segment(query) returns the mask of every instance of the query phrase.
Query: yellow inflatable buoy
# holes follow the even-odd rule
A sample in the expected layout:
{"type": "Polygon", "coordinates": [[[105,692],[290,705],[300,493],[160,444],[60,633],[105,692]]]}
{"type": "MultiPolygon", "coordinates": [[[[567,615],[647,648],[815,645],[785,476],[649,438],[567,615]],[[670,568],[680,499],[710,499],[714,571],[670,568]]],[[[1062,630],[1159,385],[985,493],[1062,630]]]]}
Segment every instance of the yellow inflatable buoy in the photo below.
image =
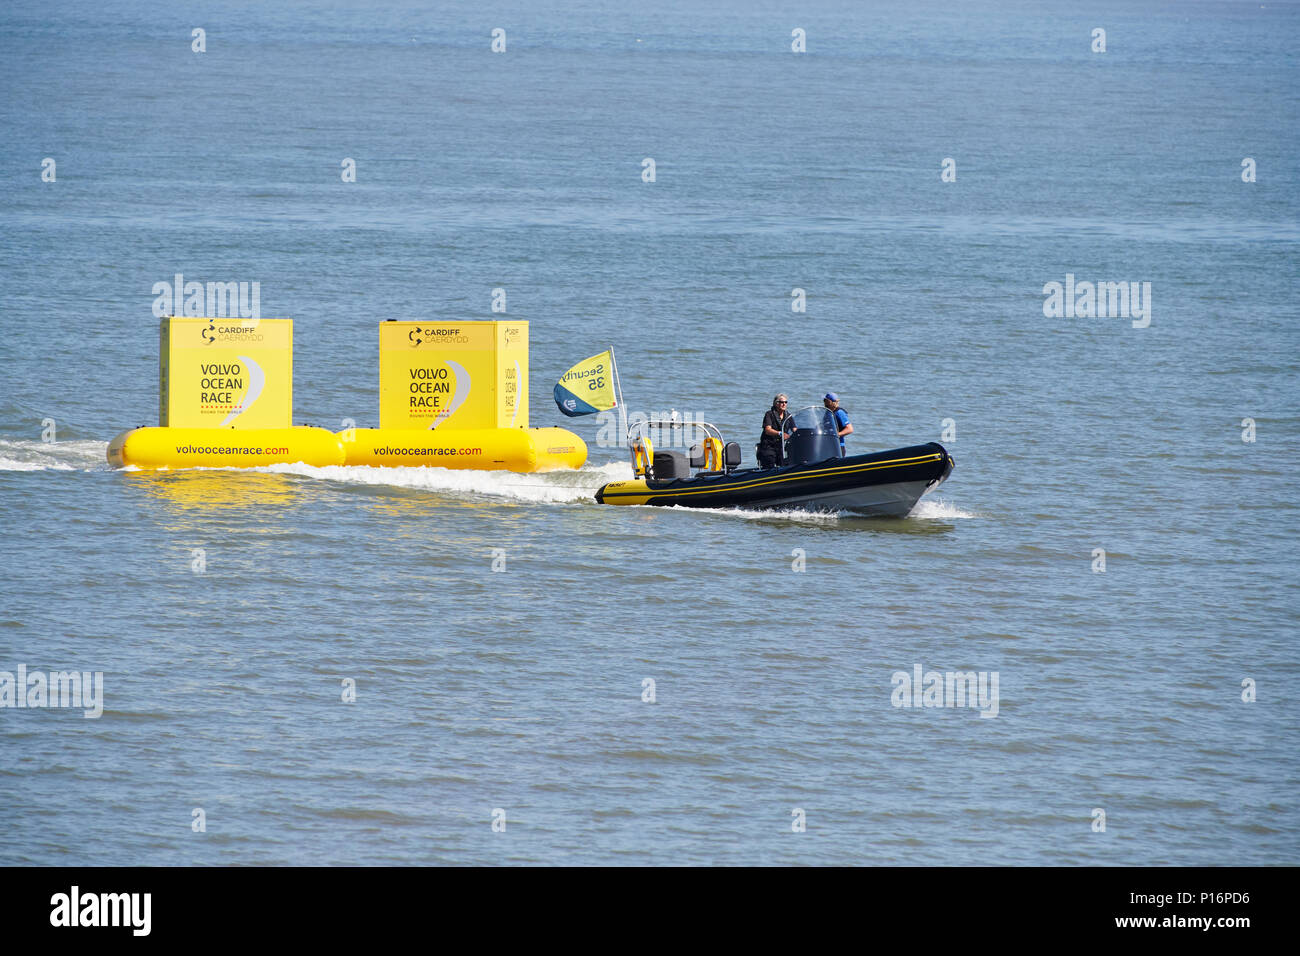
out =
{"type": "Polygon", "coordinates": [[[319,427],[302,426],[276,429],[236,429],[149,427],[131,429],[116,436],[107,447],[107,460],[114,467],[134,466],[143,469],[213,467],[254,467],[280,463],[301,463],[317,466],[357,465],[384,467],[425,466],[458,469],[503,470],[528,473],[581,468],[587,457],[587,446],[579,436],[560,427],[421,430],[355,428],[335,433],[319,427]]]}
{"type": "Polygon", "coordinates": [[[348,465],[387,466],[430,466],[454,469],[505,470],[526,473],[580,468],[586,462],[587,448],[582,438],[568,430],[556,427],[538,428],[442,429],[432,430],[355,428],[338,433],[348,465]]]}
{"type": "Polygon", "coordinates": [[[318,466],[343,465],[345,460],[344,450],[338,436],[323,428],[307,426],[284,428],[256,429],[233,429],[158,427],[141,427],[121,433],[110,442],[106,453],[109,463],[115,467],[133,466],[144,469],[210,467],[253,467],[281,463],[301,463],[318,466]]]}

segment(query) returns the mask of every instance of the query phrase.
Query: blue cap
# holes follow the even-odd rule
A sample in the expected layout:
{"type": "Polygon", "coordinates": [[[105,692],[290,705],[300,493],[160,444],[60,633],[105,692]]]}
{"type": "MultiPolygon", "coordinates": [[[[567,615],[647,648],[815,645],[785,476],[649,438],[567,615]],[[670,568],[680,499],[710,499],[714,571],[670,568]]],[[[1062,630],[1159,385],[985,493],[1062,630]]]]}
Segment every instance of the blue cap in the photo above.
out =
{"type": "Polygon", "coordinates": [[[838,402],[839,400],[837,395],[833,392],[829,392],[824,395],[824,399],[829,401],[838,402]]]}

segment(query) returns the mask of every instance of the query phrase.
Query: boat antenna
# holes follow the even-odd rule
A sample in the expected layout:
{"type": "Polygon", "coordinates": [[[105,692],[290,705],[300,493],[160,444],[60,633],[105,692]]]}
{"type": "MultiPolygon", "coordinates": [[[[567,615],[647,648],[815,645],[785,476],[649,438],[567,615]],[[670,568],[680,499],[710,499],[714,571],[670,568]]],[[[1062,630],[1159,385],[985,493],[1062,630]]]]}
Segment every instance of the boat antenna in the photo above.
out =
{"type": "Polygon", "coordinates": [[[610,352],[616,386],[618,394],[618,404],[620,415],[620,421],[622,441],[626,443],[628,440],[628,426],[626,408],[624,402],[614,349],[611,347],[610,352]]]}

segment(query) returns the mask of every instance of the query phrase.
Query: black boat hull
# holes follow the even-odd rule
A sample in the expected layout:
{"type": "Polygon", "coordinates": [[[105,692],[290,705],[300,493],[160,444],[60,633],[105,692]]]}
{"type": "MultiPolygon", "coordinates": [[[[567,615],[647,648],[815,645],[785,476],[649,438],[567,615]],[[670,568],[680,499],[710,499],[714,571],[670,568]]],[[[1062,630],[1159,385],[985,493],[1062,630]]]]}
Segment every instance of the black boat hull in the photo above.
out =
{"type": "Polygon", "coordinates": [[[857,514],[900,517],[909,514],[924,493],[947,479],[954,462],[942,445],[931,443],[883,452],[765,470],[751,469],[665,481],[641,479],[607,483],[596,492],[596,500],[602,504],[669,506],[708,508],[794,509],[814,511],[841,511],[857,514]]]}

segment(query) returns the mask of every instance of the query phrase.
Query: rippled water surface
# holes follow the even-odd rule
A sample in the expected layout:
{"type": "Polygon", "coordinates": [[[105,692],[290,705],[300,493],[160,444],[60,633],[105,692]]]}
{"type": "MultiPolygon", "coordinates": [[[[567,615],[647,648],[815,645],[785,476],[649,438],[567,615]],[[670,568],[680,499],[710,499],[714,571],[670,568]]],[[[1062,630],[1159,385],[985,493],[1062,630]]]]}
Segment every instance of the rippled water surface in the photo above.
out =
{"type": "Polygon", "coordinates": [[[319,10],[300,4],[6,6],[0,13],[0,543],[0,669],[103,671],[105,711],[0,708],[0,863],[1294,864],[1300,861],[1296,559],[1298,116],[1295,4],[745,3],[696,5],[485,4],[442,11],[411,2],[319,10]],[[296,466],[161,473],[108,470],[103,451],[116,431],[156,420],[157,325],[151,288],[179,272],[199,281],[260,281],[262,314],[295,318],[295,419],[329,426],[377,419],[377,322],[383,318],[490,319],[491,289],[507,289],[509,316],[531,322],[532,424],[559,423],[549,386],[574,361],[613,345],[633,410],[683,410],[715,422],[749,451],[774,391],[806,405],[833,388],[853,417],[857,452],[943,439],[958,467],[907,520],[600,507],[592,492],[631,471],[590,420],[567,421],[592,447],[585,469],[550,475],[296,466]],[[1151,282],[1152,319],[1044,317],[1044,283],[1078,279],[1151,282]],[[998,675],[996,717],[974,708],[894,707],[893,675],[917,667],[998,675]],[[507,30],[507,52],[490,53],[491,28],[507,30]],[[808,53],[789,52],[794,27],[807,30],[808,53]],[[1107,29],[1107,53],[1090,52],[1092,28],[1107,29]],[[206,29],[207,53],[191,52],[192,28],[206,29]],[[340,181],[343,158],[357,160],[357,183],[340,181]]]}

